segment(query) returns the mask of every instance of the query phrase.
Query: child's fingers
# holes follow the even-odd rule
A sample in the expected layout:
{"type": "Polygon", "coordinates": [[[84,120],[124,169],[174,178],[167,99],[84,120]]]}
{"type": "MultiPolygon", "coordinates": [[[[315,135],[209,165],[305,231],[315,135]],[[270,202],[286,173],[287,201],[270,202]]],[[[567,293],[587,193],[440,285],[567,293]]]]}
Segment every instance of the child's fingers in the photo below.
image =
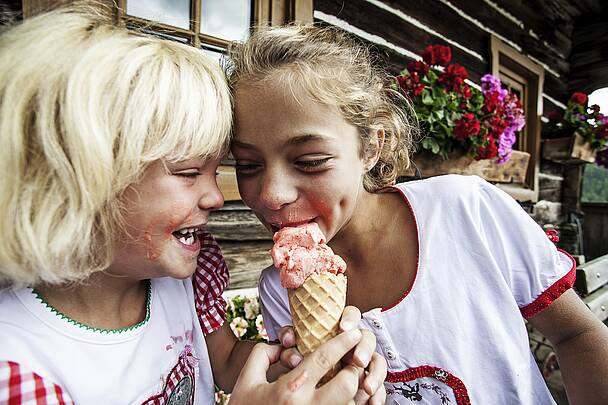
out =
{"type": "Polygon", "coordinates": [[[341,370],[340,370],[336,376],[326,383],[320,388],[316,390],[315,395],[317,402],[321,402],[324,404],[342,404],[346,403],[354,405],[356,403],[355,399],[358,389],[359,374],[360,373],[356,366],[348,365],[341,370]]]}
{"type": "Polygon", "coordinates": [[[339,362],[341,358],[361,340],[362,335],[360,329],[354,329],[350,331],[342,333],[321,345],[317,350],[311,353],[304,359],[299,368],[301,367],[307,370],[310,378],[315,383],[319,381],[333,366],[339,362]]]}
{"type": "Polygon", "coordinates": [[[280,355],[280,360],[283,365],[289,369],[292,369],[299,365],[303,359],[303,357],[297,349],[297,348],[293,347],[293,348],[284,349],[280,355]]]}
{"type": "Polygon", "coordinates": [[[340,327],[341,331],[348,331],[358,327],[361,320],[361,314],[360,310],[356,307],[352,306],[346,306],[343,311],[340,322],[340,327]]]}
{"type": "Polygon", "coordinates": [[[386,390],[383,383],[379,388],[372,396],[369,400],[368,403],[370,405],[381,405],[385,404],[387,395],[386,390]]]}
{"type": "Polygon", "coordinates": [[[267,382],[266,375],[270,365],[278,361],[281,351],[281,346],[277,345],[270,345],[262,343],[258,343],[253,348],[243,368],[240,373],[238,380],[241,385],[249,385],[249,386],[267,382]]]}
{"type": "Polygon", "coordinates": [[[376,347],[376,337],[370,330],[362,329],[362,338],[358,345],[355,347],[352,359],[352,363],[362,368],[367,368],[374,352],[376,347]]]}
{"type": "Polygon", "coordinates": [[[295,347],[296,345],[295,333],[292,326],[285,326],[280,329],[279,334],[279,339],[282,346],[286,348],[295,347]]]}
{"type": "Polygon", "coordinates": [[[386,377],[387,371],[387,365],[386,361],[382,356],[375,352],[373,352],[371,360],[368,367],[368,372],[364,380],[362,385],[365,390],[370,396],[374,397],[378,391],[384,391],[384,385],[383,383],[386,377]]]}

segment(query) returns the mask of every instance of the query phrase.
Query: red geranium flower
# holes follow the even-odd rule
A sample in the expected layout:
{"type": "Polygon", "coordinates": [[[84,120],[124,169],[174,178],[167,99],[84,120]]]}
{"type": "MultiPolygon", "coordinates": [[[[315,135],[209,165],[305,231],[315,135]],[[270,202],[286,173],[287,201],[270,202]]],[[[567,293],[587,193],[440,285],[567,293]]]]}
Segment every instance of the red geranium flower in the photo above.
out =
{"type": "Polygon", "coordinates": [[[463,114],[461,119],[455,121],[455,126],[453,131],[453,135],[455,139],[462,140],[466,139],[478,134],[480,130],[480,122],[476,119],[474,114],[470,113],[463,114]]]}
{"type": "Polygon", "coordinates": [[[477,151],[476,160],[489,159],[494,158],[498,153],[498,149],[495,142],[494,138],[490,136],[487,136],[486,139],[488,143],[485,147],[483,146],[478,147],[477,151]]]}
{"type": "Polygon", "coordinates": [[[438,77],[437,82],[445,86],[446,90],[459,91],[464,83],[464,82],[468,77],[468,72],[465,68],[458,64],[450,64],[442,74],[438,77]]]}
{"type": "Polygon", "coordinates": [[[584,105],[587,103],[588,98],[586,94],[581,92],[577,92],[573,93],[570,99],[570,101],[577,104],[584,105]]]}
{"type": "Polygon", "coordinates": [[[429,69],[429,65],[422,61],[415,61],[408,63],[407,66],[408,71],[412,73],[415,72],[422,76],[426,75],[428,73],[429,69]]]}
{"type": "Polygon", "coordinates": [[[428,45],[425,49],[423,55],[423,59],[428,65],[432,65],[447,66],[451,59],[451,51],[450,47],[446,46],[438,45],[428,45]]]}

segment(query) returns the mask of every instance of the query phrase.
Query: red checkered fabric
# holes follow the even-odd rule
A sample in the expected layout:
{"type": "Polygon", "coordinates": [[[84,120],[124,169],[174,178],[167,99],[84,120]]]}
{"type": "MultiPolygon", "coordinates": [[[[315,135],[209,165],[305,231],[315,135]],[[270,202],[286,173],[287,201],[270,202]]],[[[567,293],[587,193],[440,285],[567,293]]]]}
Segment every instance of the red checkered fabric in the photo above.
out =
{"type": "Polygon", "coordinates": [[[195,371],[198,361],[191,352],[191,347],[187,346],[180,356],[178,363],[169,374],[165,383],[163,390],[160,394],[154,396],[143,402],[142,405],[161,405],[171,403],[183,403],[194,404],[194,397],[196,381],[196,375],[195,371]]]}
{"type": "Polygon", "coordinates": [[[196,270],[192,278],[195,297],[195,304],[196,310],[203,333],[207,335],[221,327],[226,319],[226,303],[221,295],[228,284],[229,274],[219,246],[210,233],[205,232],[198,235],[201,241],[201,250],[198,257],[196,270]]]}
{"type": "Polygon", "coordinates": [[[24,368],[15,362],[5,361],[0,361],[0,404],[13,405],[27,404],[30,405],[52,405],[75,404],[68,394],[63,392],[62,388],[56,384],[45,380],[39,375],[24,368]]]}

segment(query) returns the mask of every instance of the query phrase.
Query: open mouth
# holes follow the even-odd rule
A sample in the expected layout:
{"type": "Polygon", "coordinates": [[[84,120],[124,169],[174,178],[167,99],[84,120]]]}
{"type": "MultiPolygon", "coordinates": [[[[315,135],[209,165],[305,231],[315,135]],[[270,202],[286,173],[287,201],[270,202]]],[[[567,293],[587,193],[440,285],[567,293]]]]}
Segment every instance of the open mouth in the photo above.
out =
{"type": "Polygon", "coordinates": [[[179,242],[187,246],[194,246],[199,240],[197,233],[200,231],[197,227],[190,227],[188,228],[183,228],[176,231],[172,233],[174,237],[178,239],[179,242]]]}
{"type": "Polygon", "coordinates": [[[274,233],[285,227],[295,227],[306,224],[312,222],[313,222],[314,218],[310,218],[310,219],[299,221],[280,223],[275,222],[273,223],[269,223],[270,226],[273,233],[274,233]]]}

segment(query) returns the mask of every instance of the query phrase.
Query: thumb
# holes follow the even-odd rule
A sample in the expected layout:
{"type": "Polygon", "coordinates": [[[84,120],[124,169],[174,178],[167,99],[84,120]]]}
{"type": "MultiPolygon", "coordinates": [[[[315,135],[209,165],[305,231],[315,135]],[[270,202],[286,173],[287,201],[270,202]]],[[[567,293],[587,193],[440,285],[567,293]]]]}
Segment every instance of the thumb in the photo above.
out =
{"type": "Polygon", "coordinates": [[[239,375],[238,382],[241,385],[255,385],[265,383],[267,383],[266,375],[270,365],[278,361],[282,349],[280,345],[271,345],[263,343],[258,343],[253,348],[244,366],[239,375]]]}

